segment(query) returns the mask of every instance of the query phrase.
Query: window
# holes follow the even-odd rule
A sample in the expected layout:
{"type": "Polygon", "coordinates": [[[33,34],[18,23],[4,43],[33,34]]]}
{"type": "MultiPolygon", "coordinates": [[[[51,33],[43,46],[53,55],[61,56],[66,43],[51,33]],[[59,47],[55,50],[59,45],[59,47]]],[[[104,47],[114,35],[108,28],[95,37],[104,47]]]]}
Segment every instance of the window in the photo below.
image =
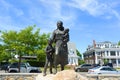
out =
{"type": "Polygon", "coordinates": [[[102,70],[106,70],[106,68],[101,68],[103,69],[99,69],[102,70]]]}
{"type": "Polygon", "coordinates": [[[116,64],[116,59],[111,59],[112,63],[115,64],[116,64]]]}
{"type": "Polygon", "coordinates": [[[102,53],[98,52],[98,56],[99,55],[102,53]]]}
{"type": "Polygon", "coordinates": [[[118,59],[118,63],[120,64],[120,59],[118,59]]]}
{"type": "Polygon", "coordinates": [[[80,67],[91,67],[93,65],[89,64],[84,64],[80,67]]]}
{"type": "Polygon", "coordinates": [[[119,56],[119,51],[117,51],[117,56],[119,56]]]}
{"type": "Polygon", "coordinates": [[[26,69],[26,66],[23,62],[22,64],[21,62],[20,67],[25,67],[26,69]]]}
{"type": "Polygon", "coordinates": [[[105,67],[107,68],[103,68],[100,70],[111,71],[117,71],[115,69],[110,67],[105,67]]]}
{"type": "Polygon", "coordinates": [[[108,51],[105,52],[107,52],[107,56],[109,56],[108,51]]]}
{"type": "Polygon", "coordinates": [[[109,44],[105,44],[105,48],[109,48],[109,44]]]}
{"type": "Polygon", "coordinates": [[[115,51],[110,51],[110,55],[112,56],[115,56],[115,51]]]}

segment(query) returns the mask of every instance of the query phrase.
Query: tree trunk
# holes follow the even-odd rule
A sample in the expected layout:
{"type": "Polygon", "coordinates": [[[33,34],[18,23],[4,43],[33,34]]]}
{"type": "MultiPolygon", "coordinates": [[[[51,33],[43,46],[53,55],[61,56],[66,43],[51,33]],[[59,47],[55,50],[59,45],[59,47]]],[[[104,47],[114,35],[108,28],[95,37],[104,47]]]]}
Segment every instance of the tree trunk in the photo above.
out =
{"type": "Polygon", "coordinates": [[[18,70],[20,73],[20,68],[21,60],[22,56],[20,55],[19,54],[19,59],[18,70]]]}

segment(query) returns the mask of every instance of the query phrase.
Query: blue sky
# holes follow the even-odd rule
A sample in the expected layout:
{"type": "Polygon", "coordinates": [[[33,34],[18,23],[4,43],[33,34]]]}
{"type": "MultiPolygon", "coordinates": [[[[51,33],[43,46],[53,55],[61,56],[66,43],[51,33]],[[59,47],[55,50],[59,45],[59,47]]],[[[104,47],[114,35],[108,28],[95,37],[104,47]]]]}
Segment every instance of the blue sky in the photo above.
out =
{"type": "Polygon", "coordinates": [[[70,41],[75,43],[78,50],[82,53],[86,50],[87,46],[92,44],[93,39],[94,40],[97,42],[109,41],[117,43],[120,39],[120,0],[0,0],[0,29],[3,30],[14,30],[18,31],[30,25],[32,25],[36,24],[37,27],[41,29],[41,33],[44,32],[46,33],[51,32],[55,29],[56,29],[56,22],[59,20],[63,21],[64,25],[65,28],[69,28],[70,30],[70,41]]]}

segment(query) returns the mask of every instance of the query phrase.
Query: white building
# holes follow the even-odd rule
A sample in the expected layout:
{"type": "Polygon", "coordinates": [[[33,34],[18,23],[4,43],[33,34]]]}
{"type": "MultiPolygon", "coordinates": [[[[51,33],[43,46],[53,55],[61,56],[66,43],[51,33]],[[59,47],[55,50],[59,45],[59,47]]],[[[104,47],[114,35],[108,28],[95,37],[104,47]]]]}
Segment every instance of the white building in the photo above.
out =
{"type": "Polygon", "coordinates": [[[69,51],[68,58],[68,65],[78,65],[78,58],[80,57],[77,56],[76,49],[76,45],[74,43],[70,42],[68,42],[68,53],[69,51]]]}
{"type": "Polygon", "coordinates": [[[113,66],[116,67],[120,67],[120,46],[116,43],[109,42],[109,41],[95,43],[97,42],[93,41],[93,45],[89,46],[88,47],[85,53],[83,53],[85,62],[87,63],[96,64],[101,64],[101,65],[105,63],[106,60],[108,63],[113,63],[113,66]]]}

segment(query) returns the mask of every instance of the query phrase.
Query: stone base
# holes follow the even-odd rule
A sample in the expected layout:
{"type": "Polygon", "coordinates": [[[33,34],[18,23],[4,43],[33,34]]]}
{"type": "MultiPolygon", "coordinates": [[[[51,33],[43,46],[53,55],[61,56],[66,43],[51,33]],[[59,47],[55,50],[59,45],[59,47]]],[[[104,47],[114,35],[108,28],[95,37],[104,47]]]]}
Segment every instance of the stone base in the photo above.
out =
{"type": "Polygon", "coordinates": [[[86,77],[82,76],[78,73],[77,73],[73,70],[65,70],[58,72],[54,75],[55,74],[49,74],[45,76],[41,75],[41,74],[37,76],[36,80],[88,80],[86,77]]]}

